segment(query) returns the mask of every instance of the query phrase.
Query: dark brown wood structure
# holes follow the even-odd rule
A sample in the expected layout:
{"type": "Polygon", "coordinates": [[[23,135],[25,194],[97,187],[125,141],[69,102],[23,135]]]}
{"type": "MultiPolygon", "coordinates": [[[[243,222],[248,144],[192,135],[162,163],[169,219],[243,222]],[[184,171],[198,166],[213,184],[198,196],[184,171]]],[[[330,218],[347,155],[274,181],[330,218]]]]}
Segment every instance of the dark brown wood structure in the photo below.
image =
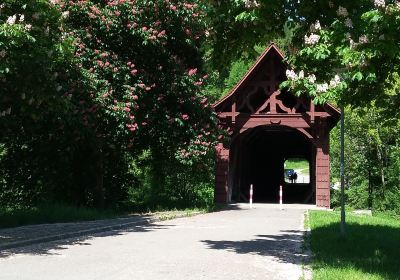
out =
{"type": "Polygon", "coordinates": [[[254,185],[254,202],[278,202],[279,185],[284,185],[284,202],[307,203],[313,203],[320,207],[330,208],[329,153],[329,133],[339,120],[340,112],[330,104],[316,105],[308,98],[295,96],[288,91],[279,89],[279,84],[286,79],[286,66],[282,52],[273,43],[265,50],[257,61],[230,93],[213,105],[218,116],[220,125],[227,131],[230,137],[229,142],[217,144],[215,200],[219,202],[246,201],[248,197],[250,184],[254,185]],[[284,161],[289,158],[304,158],[310,163],[310,183],[296,186],[285,186],[284,179],[284,161]]]}

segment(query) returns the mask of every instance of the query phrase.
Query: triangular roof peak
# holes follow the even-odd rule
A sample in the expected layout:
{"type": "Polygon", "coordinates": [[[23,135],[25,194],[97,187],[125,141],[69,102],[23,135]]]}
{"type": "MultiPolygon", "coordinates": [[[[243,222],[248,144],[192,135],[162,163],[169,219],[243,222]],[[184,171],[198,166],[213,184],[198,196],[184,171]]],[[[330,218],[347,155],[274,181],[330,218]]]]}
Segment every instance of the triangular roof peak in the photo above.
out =
{"type": "Polygon", "coordinates": [[[214,108],[220,104],[236,93],[237,90],[249,79],[251,75],[259,66],[263,62],[267,59],[268,55],[272,52],[276,52],[283,62],[285,56],[281,50],[277,47],[275,43],[271,43],[261,54],[254,64],[250,68],[238,83],[232,88],[228,94],[223,97],[214,104],[214,108]]]}
{"type": "MultiPolygon", "coordinates": [[[[266,48],[252,66],[230,92],[219,100],[213,106],[217,112],[230,111],[230,105],[237,99],[237,112],[248,113],[262,113],[262,109],[257,109],[262,101],[265,98],[275,98],[282,93],[278,99],[286,98],[287,99],[297,100],[304,104],[312,102],[308,96],[297,97],[293,96],[289,98],[290,92],[286,90],[280,91],[279,88],[280,83],[287,79],[286,76],[287,63],[284,62],[285,56],[281,50],[273,43],[266,48]]],[[[315,109],[321,112],[325,111],[337,121],[340,115],[340,111],[331,104],[328,103],[323,105],[315,105],[315,109]]],[[[295,112],[300,111],[296,107],[295,112]]],[[[305,108],[308,110],[311,108],[305,108]]]]}

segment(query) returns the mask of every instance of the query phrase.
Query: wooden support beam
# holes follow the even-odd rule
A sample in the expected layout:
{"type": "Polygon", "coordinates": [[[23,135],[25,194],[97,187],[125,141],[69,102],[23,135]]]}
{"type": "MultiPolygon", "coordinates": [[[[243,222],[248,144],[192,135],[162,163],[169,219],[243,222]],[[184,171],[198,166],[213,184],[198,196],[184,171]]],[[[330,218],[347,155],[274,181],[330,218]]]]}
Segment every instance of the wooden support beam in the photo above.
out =
{"type": "Polygon", "coordinates": [[[232,118],[232,124],[234,125],[236,121],[236,112],[237,108],[236,105],[237,107],[236,97],[235,97],[232,104],[232,112],[231,110],[232,114],[231,116],[232,118]]]}
{"type": "Polygon", "coordinates": [[[311,99],[310,101],[310,111],[311,123],[314,123],[315,119],[315,105],[313,101],[311,99]]]}

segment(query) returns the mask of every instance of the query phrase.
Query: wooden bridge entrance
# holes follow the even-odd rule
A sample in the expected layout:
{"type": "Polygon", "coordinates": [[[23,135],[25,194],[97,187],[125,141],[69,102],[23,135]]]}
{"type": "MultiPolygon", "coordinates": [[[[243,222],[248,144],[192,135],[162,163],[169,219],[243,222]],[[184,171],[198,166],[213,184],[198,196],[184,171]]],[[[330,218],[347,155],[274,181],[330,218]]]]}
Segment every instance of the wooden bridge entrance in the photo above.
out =
{"type": "Polygon", "coordinates": [[[217,144],[215,200],[219,202],[244,201],[248,198],[248,191],[250,184],[254,184],[254,200],[261,202],[277,202],[279,186],[284,184],[284,162],[287,158],[298,157],[306,159],[310,164],[310,183],[294,188],[284,187],[284,202],[313,203],[321,207],[330,207],[329,154],[329,133],[339,120],[340,112],[330,104],[316,105],[307,97],[296,97],[287,90],[279,90],[279,84],[286,79],[286,65],[283,61],[284,57],[280,50],[273,44],[265,50],[257,61],[230,93],[214,104],[214,108],[218,115],[220,125],[227,131],[230,137],[229,142],[217,144]]]}

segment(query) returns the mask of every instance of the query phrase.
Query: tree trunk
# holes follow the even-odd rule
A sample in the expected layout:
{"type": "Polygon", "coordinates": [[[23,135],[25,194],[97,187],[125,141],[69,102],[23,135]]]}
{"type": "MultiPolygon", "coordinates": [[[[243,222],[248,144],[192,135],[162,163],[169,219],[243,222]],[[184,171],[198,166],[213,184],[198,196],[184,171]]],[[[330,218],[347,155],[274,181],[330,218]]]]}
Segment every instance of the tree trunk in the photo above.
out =
{"type": "Polygon", "coordinates": [[[385,195],[385,185],[386,183],[384,169],[385,166],[384,163],[383,153],[381,147],[377,146],[377,155],[379,162],[380,176],[381,178],[382,190],[383,198],[385,195]]]}
{"type": "Polygon", "coordinates": [[[371,169],[369,166],[368,171],[368,205],[369,209],[372,209],[373,205],[373,190],[371,182],[371,169]]]}
{"type": "Polygon", "coordinates": [[[102,150],[99,146],[96,150],[95,153],[95,183],[94,202],[95,206],[99,208],[104,208],[105,206],[105,198],[104,177],[104,162],[102,150]]]}

